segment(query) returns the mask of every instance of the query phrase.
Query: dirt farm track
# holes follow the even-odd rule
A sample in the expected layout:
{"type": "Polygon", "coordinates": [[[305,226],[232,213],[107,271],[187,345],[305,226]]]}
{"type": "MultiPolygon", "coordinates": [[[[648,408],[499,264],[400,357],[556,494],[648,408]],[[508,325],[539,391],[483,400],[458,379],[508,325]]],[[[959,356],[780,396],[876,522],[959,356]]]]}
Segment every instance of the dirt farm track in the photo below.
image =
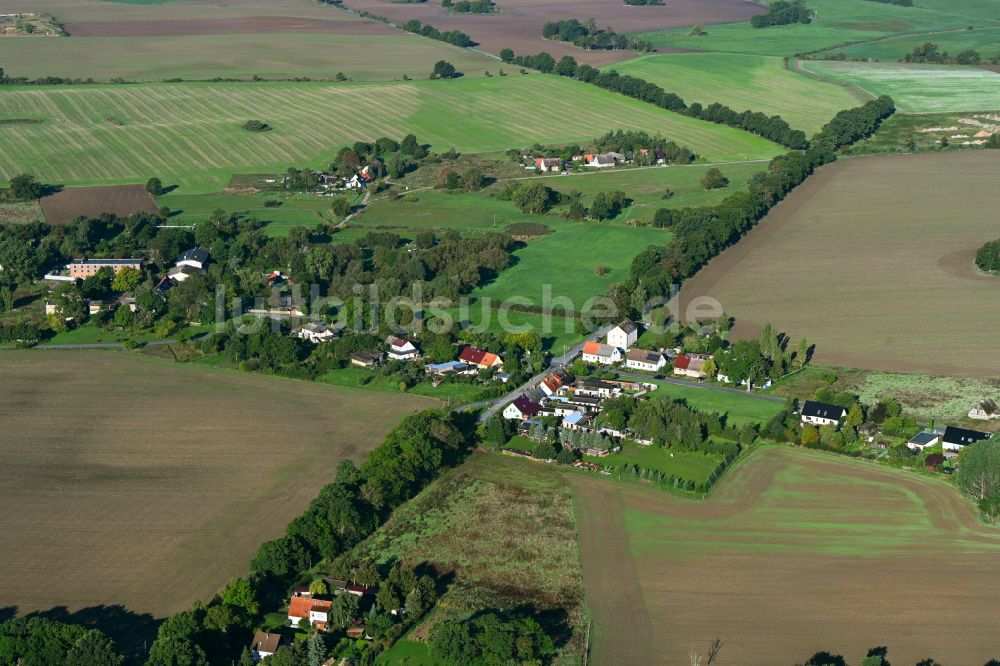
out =
{"type": "Polygon", "coordinates": [[[781,447],[759,450],[737,467],[708,500],[697,504],[665,493],[594,477],[566,475],[574,493],[584,574],[593,621],[592,664],[687,664],[690,650],[705,654],[713,639],[723,640],[717,666],[768,666],[801,663],[820,650],[843,655],[850,664],[860,663],[869,648],[887,646],[892,664],[912,664],[931,656],[947,666],[979,666],[1000,654],[993,610],[1000,587],[995,571],[1000,558],[1000,532],[979,523],[970,504],[944,482],[828,454],[781,447]]]}
{"type": "Polygon", "coordinates": [[[336,390],[322,385],[175,364],[114,352],[0,351],[0,456],[0,534],[0,610],[24,612],[65,607],[71,612],[119,604],[130,613],[161,618],[213,593],[231,577],[245,572],[260,543],[278,536],[330,479],[341,459],[361,460],[407,412],[436,405],[436,400],[401,395],[389,400],[375,391],[336,390]]]}
{"type": "Polygon", "coordinates": [[[974,255],[982,244],[1000,237],[996,213],[1000,199],[996,184],[1000,155],[996,150],[937,154],[843,159],[821,169],[781,203],[740,242],[724,252],[683,286],[680,297],[683,304],[700,295],[717,299],[724,311],[737,318],[736,335],[755,338],[767,322],[796,339],[804,337],[816,345],[815,360],[824,364],[892,371],[968,376],[1000,375],[1000,355],[996,355],[1000,315],[1000,278],[981,274],[974,266],[974,255]]]}

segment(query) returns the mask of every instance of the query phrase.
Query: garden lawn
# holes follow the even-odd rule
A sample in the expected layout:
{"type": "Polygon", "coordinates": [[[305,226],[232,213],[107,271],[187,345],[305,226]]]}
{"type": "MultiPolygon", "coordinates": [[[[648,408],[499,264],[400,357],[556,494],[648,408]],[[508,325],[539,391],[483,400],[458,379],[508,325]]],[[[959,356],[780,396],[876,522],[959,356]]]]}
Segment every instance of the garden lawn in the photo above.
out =
{"type": "Polygon", "coordinates": [[[528,243],[526,247],[515,252],[516,263],[504,271],[492,282],[474,291],[473,296],[480,298],[490,298],[495,305],[517,296],[522,304],[543,307],[543,287],[548,284],[553,299],[563,297],[570,299],[576,312],[580,312],[583,305],[589,298],[603,295],[612,284],[626,280],[633,257],[651,244],[663,245],[670,237],[669,232],[651,228],[633,228],[593,223],[580,223],[562,228],[546,236],[528,243]],[[607,267],[607,273],[598,275],[597,267],[607,267]]]}
{"type": "Polygon", "coordinates": [[[29,171],[45,182],[78,183],[142,181],[155,174],[166,183],[182,185],[181,193],[220,191],[233,172],[282,172],[290,165],[326,168],[341,146],[389,135],[398,139],[410,131],[439,151],[487,152],[534,144],[583,142],[616,128],[639,129],[673,138],[713,161],[765,158],[781,152],[777,145],[742,131],[693,119],[583,83],[556,76],[512,75],[506,77],[370,84],[294,83],[188,83],[121,86],[72,86],[12,88],[0,94],[0,118],[32,118],[44,122],[11,126],[0,143],[0,179],[29,171]],[[258,134],[241,129],[246,119],[261,119],[274,129],[258,134]]]}
{"type": "Polygon", "coordinates": [[[698,452],[690,452],[676,451],[660,447],[626,444],[622,451],[605,457],[596,457],[584,456],[585,460],[604,466],[614,467],[623,464],[633,464],[643,468],[692,481],[697,484],[705,483],[714,469],[722,462],[722,457],[698,452]]]}
{"type": "Polygon", "coordinates": [[[685,386],[652,380],[660,387],[651,395],[655,398],[682,400],[690,407],[705,412],[713,412],[726,415],[728,423],[739,426],[749,423],[763,425],[783,410],[782,403],[765,400],[753,394],[744,394],[713,390],[702,385],[685,386]]]}
{"type": "Polygon", "coordinates": [[[437,662],[431,657],[427,643],[404,639],[401,639],[394,644],[392,648],[379,654],[375,662],[377,666],[436,666],[437,662]]]}
{"type": "Polygon", "coordinates": [[[987,111],[1000,108],[1000,74],[975,67],[922,65],[894,63],[866,63],[823,61],[805,61],[800,64],[804,70],[858,87],[874,96],[885,94],[891,96],[901,111],[913,113],[964,111],[987,111]]]}
{"type": "Polygon", "coordinates": [[[400,390],[398,380],[391,377],[378,377],[370,370],[354,366],[326,372],[317,377],[315,381],[335,386],[425,396],[452,403],[466,403],[473,402],[476,395],[484,389],[485,385],[446,382],[436,387],[427,382],[420,383],[405,391],[400,390]]]}
{"type": "Polygon", "coordinates": [[[716,53],[693,53],[689,54],[648,55],[616,64],[615,68],[622,73],[638,77],[657,84],[679,95],[689,104],[698,102],[705,106],[716,101],[739,112],[748,109],[782,117],[793,127],[812,135],[841,110],[859,105],[859,97],[842,86],[813,78],[787,68],[780,57],[716,53]]]}
{"type": "Polygon", "coordinates": [[[422,230],[441,231],[452,229],[478,234],[496,231],[501,233],[507,225],[519,222],[535,222],[551,226],[558,226],[562,221],[556,218],[521,213],[512,203],[477,193],[470,193],[454,190],[422,190],[393,201],[383,197],[375,199],[358,215],[350,221],[348,226],[389,231],[411,236],[422,230]]]}

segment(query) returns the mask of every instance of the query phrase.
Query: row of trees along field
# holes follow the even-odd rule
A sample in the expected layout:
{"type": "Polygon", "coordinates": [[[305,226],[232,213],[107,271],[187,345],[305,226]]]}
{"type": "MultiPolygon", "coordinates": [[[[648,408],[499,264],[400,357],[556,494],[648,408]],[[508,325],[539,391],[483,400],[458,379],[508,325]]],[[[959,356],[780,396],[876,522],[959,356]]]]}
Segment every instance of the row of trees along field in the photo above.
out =
{"type": "Polygon", "coordinates": [[[551,73],[572,78],[646,102],[667,110],[677,112],[695,118],[744,130],[796,150],[804,149],[809,145],[805,133],[800,130],[792,129],[788,123],[778,115],[768,116],[764,113],[748,110],[737,112],[721,103],[711,103],[706,106],[700,103],[686,104],[680,96],[644,79],[628,75],[622,75],[613,69],[604,71],[585,64],[580,66],[572,56],[563,56],[558,62],[548,53],[518,56],[510,49],[503,49],[500,53],[501,59],[506,62],[536,69],[544,73],[551,73]]]}

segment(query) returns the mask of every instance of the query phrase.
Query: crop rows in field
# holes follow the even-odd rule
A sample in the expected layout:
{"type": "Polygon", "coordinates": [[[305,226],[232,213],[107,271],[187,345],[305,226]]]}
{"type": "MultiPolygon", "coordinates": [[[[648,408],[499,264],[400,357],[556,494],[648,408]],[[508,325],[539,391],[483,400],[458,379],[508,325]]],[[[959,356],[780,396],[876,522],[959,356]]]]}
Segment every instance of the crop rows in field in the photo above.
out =
{"type": "Polygon", "coordinates": [[[610,129],[633,128],[666,135],[712,159],[749,159],[775,155],[779,147],[747,133],[694,120],[579,83],[555,77],[513,76],[501,78],[383,84],[185,84],[15,89],[0,94],[0,118],[39,118],[43,124],[0,127],[0,178],[29,170],[47,181],[84,182],[143,179],[153,175],[183,181],[213,170],[282,170],[291,164],[323,166],[343,144],[412,132],[441,151],[453,147],[464,152],[495,151],[536,142],[557,143],[588,140],[610,129]],[[248,119],[262,119],[275,128],[268,133],[249,133],[240,127],[248,119]]]}

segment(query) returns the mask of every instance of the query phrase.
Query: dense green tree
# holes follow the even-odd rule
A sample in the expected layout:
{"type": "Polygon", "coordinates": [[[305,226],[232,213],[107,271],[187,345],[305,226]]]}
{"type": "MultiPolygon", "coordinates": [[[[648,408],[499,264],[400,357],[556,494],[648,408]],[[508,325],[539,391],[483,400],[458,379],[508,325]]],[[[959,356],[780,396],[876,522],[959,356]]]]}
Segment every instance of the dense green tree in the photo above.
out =
{"type": "Polygon", "coordinates": [[[729,181],[719,169],[713,167],[706,171],[700,181],[701,186],[707,190],[726,188],[729,184],[729,181]]]}
{"type": "Polygon", "coordinates": [[[330,617],[331,625],[339,629],[344,629],[350,625],[352,621],[358,617],[360,604],[358,597],[352,594],[342,593],[335,598],[330,610],[330,617]]]}
{"type": "Polygon", "coordinates": [[[455,78],[458,74],[456,68],[450,63],[443,60],[439,60],[434,65],[431,78],[448,79],[455,78]]]}
{"type": "Polygon", "coordinates": [[[159,178],[153,177],[146,182],[145,188],[148,193],[154,196],[162,195],[164,188],[162,181],[159,178]]]}
{"type": "Polygon", "coordinates": [[[962,453],[956,479],[960,488],[975,501],[979,502],[984,509],[995,507],[1000,503],[1000,440],[984,440],[966,447],[962,453]]]}
{"type": "Polygon", "coordinates": [[[146,666],[209,666],[208,659],[201,647],[190,639],[176,638],[158,638],[151,646],[146,666]]]}
{"type": "Polygon", "coordinates": [[[10,178],[10,192],[13,198],[19,200],[32,200],[37,199],[43,194],[44,189],[41,183],[39,183],[35,177],[29,174],[20,174],[10,178]]]}

